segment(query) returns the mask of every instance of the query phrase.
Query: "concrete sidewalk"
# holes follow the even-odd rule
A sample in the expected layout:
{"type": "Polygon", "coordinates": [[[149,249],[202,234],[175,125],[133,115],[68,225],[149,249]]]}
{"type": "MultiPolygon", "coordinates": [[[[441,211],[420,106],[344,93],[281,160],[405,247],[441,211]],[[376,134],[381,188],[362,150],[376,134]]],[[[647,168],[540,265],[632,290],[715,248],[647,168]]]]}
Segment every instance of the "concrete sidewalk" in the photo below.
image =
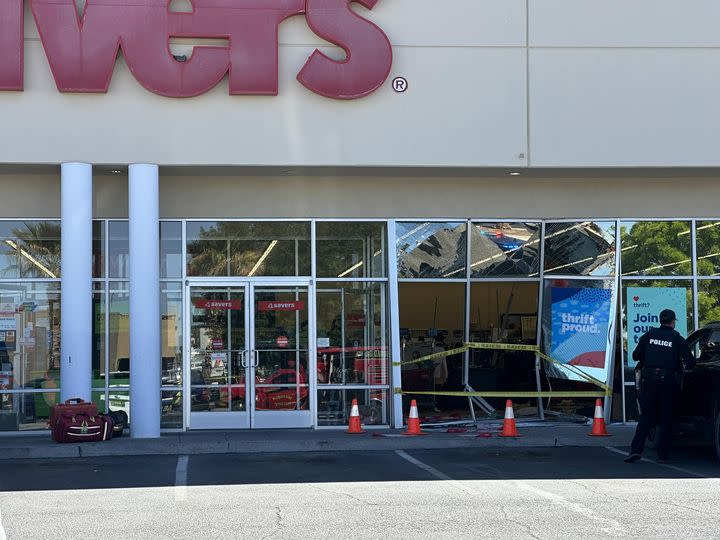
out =
{"type": "Polygon", "coordinates": [[[233,432],[209,431],[166,434],[156,439],[132,439],[127,435],[102,443],[59,444],[52,441],[49,436],[20,436],[0,438],[0,460],[17,459],[43,459],[100,456],[149,455],[179,455],[335,451],[374,451],[461,448],[479,448],[589,446],[629,446],[634,430],[634,425],[610,425],[608,430],[612,437],[589,437],[590,425],[517,423],[522,437],[515,439],[498,438],[500,422],[480,423],[477,431],[473,430],[462,433],[432,432],[425,436],[407,437],[394,430],[371,430],[361,435],[347,435],[341,430],[273,430],[233,432]]]}

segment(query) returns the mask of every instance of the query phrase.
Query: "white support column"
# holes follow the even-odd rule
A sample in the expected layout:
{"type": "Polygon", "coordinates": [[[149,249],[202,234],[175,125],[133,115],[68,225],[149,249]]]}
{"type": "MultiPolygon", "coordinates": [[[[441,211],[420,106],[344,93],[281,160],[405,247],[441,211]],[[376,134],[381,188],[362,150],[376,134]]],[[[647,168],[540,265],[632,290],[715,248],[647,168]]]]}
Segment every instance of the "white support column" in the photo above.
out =
{"type": "Polygon", "coordinates": [[[129,165],[129,229],[130,355],[130,425],[132,438],[152,438],[160,436],[161,397],[160,391],[161,381],[160,294],[159,261],[159,170],[157,165],[143,164],[129,165]]]}
{"type": "Polygon", "coordinates": [[[395,364],[401,362],[401,352],[400,333],[398,279],[396,257],[396,221],[391,219],[388,223],[388,241],[387,246],[388,268],[388,279],[390,310],[391,359],[392,363],[393,413],[393,424],[396,429],[401,429],[403,425],[402,395],[394,392],[402,388],[402,373],[401,366],[395,364]]]}
{"type": "Polygon", "coordinates": [[[84,163],[62,163],[61,168],[61,375],[61,399],[80,398],[91,401],[92,373],[92,238],[92,165],[84,163]]]}

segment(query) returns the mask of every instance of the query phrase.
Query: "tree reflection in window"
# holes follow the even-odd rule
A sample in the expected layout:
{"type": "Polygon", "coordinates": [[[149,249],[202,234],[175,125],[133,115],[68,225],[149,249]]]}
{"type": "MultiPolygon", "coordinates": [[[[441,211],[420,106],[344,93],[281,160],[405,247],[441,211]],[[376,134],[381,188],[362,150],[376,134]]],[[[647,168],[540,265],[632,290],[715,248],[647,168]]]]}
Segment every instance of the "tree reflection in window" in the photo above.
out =
{"type": "Polygon", "coordinates": [[[690,223],[685,221],[641,221],[637,222],[622,222],[621,229],[622,272],[624,276],[680,276],[692,274],[692,257],[690,223]]]}
{"type": "Polygon", "coordinates": [[[10,221],[0,223],[0,271],[5,278],[58,278],[60,274],[60,223],[56,221],[10,221]]]}
{"type": "Polygon", "coordinates": [[[219,222],[188,222],[187,227],[187,273],[191,276],[310,276],[310,224],[298,222],[239,222],[221,221],[219,222]]]}

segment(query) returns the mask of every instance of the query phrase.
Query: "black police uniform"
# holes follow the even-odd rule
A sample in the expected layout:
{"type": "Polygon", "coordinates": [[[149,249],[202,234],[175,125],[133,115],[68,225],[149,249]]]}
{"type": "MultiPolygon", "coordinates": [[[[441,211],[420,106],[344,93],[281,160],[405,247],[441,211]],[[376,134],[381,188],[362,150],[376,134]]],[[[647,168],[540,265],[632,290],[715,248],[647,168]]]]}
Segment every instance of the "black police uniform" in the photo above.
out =
{"type": "Polygon", "coordinates": [[[633,353],[633,359],[639,363],[636,368],[641,374],[640,399],[641,414],[635,436],[632,442],[632,454],[642,454],[649,431],[653,426],[657,426],[657,450],[659,459],[667,459],[671,438],[671,427],[675,406],[679,396],[683,365],[690,369],[694,366],[695,362],[686,340],[670,326],[655,327],[643,335],[633,353]]]}

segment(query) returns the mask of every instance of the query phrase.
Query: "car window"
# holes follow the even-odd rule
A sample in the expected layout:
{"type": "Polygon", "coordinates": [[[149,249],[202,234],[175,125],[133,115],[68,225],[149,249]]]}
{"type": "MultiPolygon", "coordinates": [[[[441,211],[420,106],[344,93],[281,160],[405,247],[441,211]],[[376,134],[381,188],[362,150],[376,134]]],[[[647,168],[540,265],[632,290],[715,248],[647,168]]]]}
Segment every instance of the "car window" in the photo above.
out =
{"type": "Polygon", "coordinates": [[[713,329],[710,333],[708,338],[702,347],[701,355],[698,359],[698,362],[709,362],[716,361],[720,355],[720,329],[713,329]]]}
{"type": "Polygon", "coordinates": [[[693,355],[698,362],[703,356],[703,351],[706,349],[710,332],[709,330],[702,330],[688,337],[688,344],[693,355]]]}
{"type": "Polygon", "coordinates": [[[720,329],[713,329],[707,341],[707,346],[710,347],[720,347],[720,329]]]}

